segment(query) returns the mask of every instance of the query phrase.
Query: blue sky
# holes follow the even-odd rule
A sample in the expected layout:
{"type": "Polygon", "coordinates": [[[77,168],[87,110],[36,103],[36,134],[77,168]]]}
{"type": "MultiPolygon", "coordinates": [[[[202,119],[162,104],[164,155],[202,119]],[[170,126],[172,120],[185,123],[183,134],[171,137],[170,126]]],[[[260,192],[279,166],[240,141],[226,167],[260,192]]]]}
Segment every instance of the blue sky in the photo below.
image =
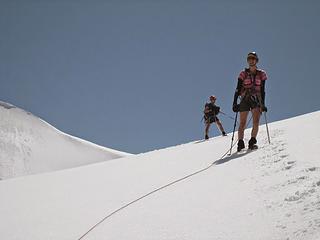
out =
{"type": "MultiPolygon", "coordinates": [[[[256,51],[260,58],[259,66],[268,72],[266,100],[269,121],[274,121],[318,110],[320,102],[318,94],[320,87],[318,73],[319,66],[320,18],[320,3],[316,1],[187,1],[148,1],[144,0],[130,1],[72,1],[1,0],[0,5],[0,99],[25,109],[42,118],[62,131],[105,146],[133,153],[139,153],[183,143],[203,138],[202,110],[208,95],[215,94],[218,98],[217,103],[225,113],[234,116],[231,107],[238,74],[246,65],[246,54],[250,51],[256,51]]],[[[224,127],[228,132],[232,131],[233,121],[221,115],[224,127]]],[[[219,134],[214,125],[210,136],[219,134]]]]}

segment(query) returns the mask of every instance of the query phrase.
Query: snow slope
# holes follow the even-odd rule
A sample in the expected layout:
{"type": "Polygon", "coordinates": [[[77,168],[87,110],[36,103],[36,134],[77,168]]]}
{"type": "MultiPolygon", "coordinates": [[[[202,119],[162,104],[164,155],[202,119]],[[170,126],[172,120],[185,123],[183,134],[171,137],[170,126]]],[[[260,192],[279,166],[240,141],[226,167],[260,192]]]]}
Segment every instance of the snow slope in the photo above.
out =
{"type": "Polygon", "coordinates": [[[51,171],[74,167],[88,164],[122,157],[130,155],[126,153],[102,147],[84,140],[68,135],[58,130],[39,118],[31,114],[8,103],[0,102],[0,179],[4,179],[31,174],[51,171]]]}
{"type": "MultiPolygon", "coordinates": [[[[320,167],[319,150],[320,142],[319,131],[320,111],[312,113],[270,124],[271,144],[268,144],[265,127],[261,126],[258,141],[260,148],[254,152],[234,153],[221,159],[229,148],[231,136],[213,138],[205,142],[193,142],[178,146],[119,159],[66,170],[0,181],[0,239],[13,240],[45,240],[49,239],[70,240],[84,239],[141,240],[159,239],[182,240],[280,240],[289,239],[320,240],[320,167]],[[125,207],[129,203],[167,184],[196,172],[200,170],[204,170],[183,180],[155,192],[125,207]],[[94,225],[113,212],[111,216],[107,218],[85,236],[83,235],[94,225]]],[[[251,134],[247,130],[246,137],[251,134]]]]}

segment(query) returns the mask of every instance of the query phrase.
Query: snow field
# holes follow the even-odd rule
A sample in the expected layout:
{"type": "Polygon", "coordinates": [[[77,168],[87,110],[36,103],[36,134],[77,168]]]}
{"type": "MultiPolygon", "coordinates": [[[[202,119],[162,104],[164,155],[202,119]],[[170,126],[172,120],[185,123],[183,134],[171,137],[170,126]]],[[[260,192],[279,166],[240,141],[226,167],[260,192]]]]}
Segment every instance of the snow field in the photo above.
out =
{"type": "MultiPolygon", "coordinates": [[[[216,163],[207,170],[159,191],[123,209],[104,221],[82,239],[170,239],[174,240],[189,239],[219,239],[223,240],[236,239],[242,240],[253,239],[269,240],[296,239],[318,239],[320,231],[320,184],[319,135],[319,127],[320,111],[294,118],[269,124],[272,144],[268,144],[265,127],[261,126],[258,141],[260,148],[255,151],[227,156],[223,160],[218,161],[230,146],[231,136],[213,138],[208,141],[199,143],[194,142],[178,146],[114,160],[66,170],[0,181],[0,233],[7,239],[77,239],[103,218],[117,209],[142,196],[158,188],[210,165],[216,163]]],[[[249,139],[250,133],[248,128],[245,135],[249,139]]]]}

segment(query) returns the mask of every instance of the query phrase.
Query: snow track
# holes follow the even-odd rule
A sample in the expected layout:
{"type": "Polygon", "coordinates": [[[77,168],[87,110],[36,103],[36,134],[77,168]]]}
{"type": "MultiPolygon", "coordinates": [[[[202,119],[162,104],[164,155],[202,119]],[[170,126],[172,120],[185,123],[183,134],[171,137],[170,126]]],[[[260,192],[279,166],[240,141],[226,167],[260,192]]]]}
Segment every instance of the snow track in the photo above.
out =
{"type": "MultiPolygon", "coordinates": [[[[121,211],[139,201],[153,194],[178,183],[201,173],[209,169],[213,166],[217,164],[220,164],[222,159],[228,154],[230,150],[230,153],[237,142],[235,140],[231,147],[231,151],[230,149],[230,148],[216,161],[212,163],[208,166],[192,173],[176,180],[171,182],[152,191],[128,203],[114,211],[105,217],[100,221],[93,226],[85,233],[81,236],[78,240],[84,239],[87,235],[97,227],[106,220],[111,217],[115,214],[121,211]]],[[[248,125],[250,122],[249,120],[248,125]]]]}

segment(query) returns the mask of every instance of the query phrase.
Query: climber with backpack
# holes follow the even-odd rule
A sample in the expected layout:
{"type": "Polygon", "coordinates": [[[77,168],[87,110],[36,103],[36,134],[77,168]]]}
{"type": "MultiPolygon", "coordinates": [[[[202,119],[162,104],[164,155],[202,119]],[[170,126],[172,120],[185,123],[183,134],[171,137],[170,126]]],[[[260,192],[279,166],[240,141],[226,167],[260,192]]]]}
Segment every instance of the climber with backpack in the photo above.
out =
{"type": "Polygon", "coordinates": [[[217,126],[221,132],[223,136],[226,136],[226,134],[222,125],[222,124],[217,116],[218,115],[220,111],[220,107],[216,105],[215,106],[216,99],[217,98],[213,95],[209,97],[210,102],[205,104],[204,113],[204,118],[206,127],[205,128],[205,138],[206,140],[209,139],[209,135],[208,134],[210,126],[212,123],[216,123],[217,126]]]}
{"type": "Polygon", "coordinates": [[[237,113],[240,112],[240,125],[238,129],[238,141],[237,150],[238,152],[245,148],[244,137],[244,132],[246,125],[248,114],[250,110],[252,115],[253,121],[253,127],[251,133],[251,137],[248,143],[248,148],[252,150],[257,148],[257,142],[256,138],[258,133],[259,127],[260,116],[262,112],[267,112],[267,109],[265,105],[265,80],[267,80],[267,75],[265,71],[256,67],[259,60],[258,56],[256,52],[250,52],[247,56],[247,62],[249,67],[240,72],[238,79],[237,87],[234,95],[233,106],[233,111],[237,113]],[[238,105],[238,97],[240,97],[240,102],[238,105]]]}

